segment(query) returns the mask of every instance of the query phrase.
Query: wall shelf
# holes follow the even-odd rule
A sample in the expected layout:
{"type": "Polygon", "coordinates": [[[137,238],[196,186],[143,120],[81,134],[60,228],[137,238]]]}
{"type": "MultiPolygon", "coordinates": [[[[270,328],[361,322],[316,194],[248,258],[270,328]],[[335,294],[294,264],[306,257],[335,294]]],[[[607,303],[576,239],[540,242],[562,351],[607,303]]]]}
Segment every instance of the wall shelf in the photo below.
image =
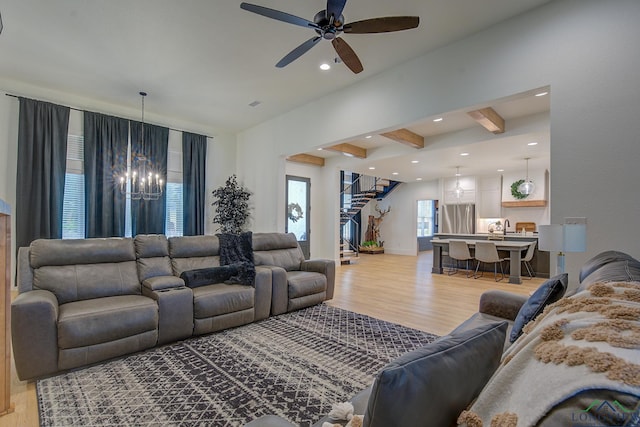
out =
{"type": "Polygon", "coordinates": [[[524,200],[520,201],[502,201],[502,207],[506,207],[510,208],[517,207],[544,207],[548,204],[546,200],[524,200]]]}

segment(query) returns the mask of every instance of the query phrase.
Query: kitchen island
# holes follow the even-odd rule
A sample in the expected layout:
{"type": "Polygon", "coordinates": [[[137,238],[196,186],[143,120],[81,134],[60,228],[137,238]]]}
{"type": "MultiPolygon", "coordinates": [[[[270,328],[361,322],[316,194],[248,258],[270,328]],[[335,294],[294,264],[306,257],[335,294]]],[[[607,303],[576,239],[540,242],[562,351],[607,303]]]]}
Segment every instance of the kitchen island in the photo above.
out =
{"type": "MultiPolygon", "coordinates": [[[[498,240],[492,238],[491,241],[494,241],[499,252],[507,252],[503,255],[510,257],[509,270],[509,283],[519,284],[522,283],[520,278],[521,270],[521,262],[526,250],[531,242],[538,240],[537,232],[526,236],[519,233],[507,233],[498,240]]],[[[432,273],[439,274],[443,273],[442,253],[448,250],[448,243],[450,239],[458,239],[465,240],[472,249],[476,240],[489,240],[490,235],[486,233],[470,234],[442,233],[436,233],[431,241],[433,245],[433,264],[432,273]]],[[[541,251],[536,247],[535,253],[531,263],[537,277],[549,277],[549,253],[541,251]]]]}

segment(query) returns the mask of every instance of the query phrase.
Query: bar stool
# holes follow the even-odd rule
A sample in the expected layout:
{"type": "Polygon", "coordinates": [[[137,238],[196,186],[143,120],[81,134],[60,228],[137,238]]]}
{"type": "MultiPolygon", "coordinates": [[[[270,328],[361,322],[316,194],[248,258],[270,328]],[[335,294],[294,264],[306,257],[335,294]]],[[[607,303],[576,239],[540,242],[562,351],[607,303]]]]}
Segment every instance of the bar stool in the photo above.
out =
{"type": "MultiPolygon", "coordinates": [[[[484,241],[477,241],[475,245],[475,258],[478,262],[475,270],[474,279],[481,277],[477,274],[481,263],[494,263],[494,272],[495,280],[498,281],[504,279],[504,273],[503,264],[504,258],[500,258],[496,246],[494,242],[484,241]],[[502,277],[498,280],[497,271],[497,265],[500,264],[500,266],[502,277]]],[[[484,275],[482,271],[480,275],[484,275]]]]}
{"type": "Polygon", "coordinates": [[[447,273],[450,275],[457,273],[460,261],[466,261],[467,278],[471,277],[471,271],[469,268],[469,260],[473,261],[473,258],[470,253],[468,245],[465,240],[449,240],[449,257],[455,261],[455,268],[451,267],[453,268],[447,273]]]}

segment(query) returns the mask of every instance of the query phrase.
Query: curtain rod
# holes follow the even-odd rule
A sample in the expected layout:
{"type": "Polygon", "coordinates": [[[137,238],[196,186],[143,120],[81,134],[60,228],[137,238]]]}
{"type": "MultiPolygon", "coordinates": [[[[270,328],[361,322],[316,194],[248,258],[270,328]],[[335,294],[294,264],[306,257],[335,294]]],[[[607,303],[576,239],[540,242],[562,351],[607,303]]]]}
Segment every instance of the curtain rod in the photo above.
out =
{"type": "MultiPolygon", "coordinates": [[[[64,105],[61,106],[66,107],[72,110],[78,111],[81,112],[94,112],[92,111],[86,110],[64,105]]],[[[166,127],[170,130],[171,130],[179,132],[196,133],[195,132],[187,131],[170,127],[166,127]]],[[[17,98],[21,98],[21,96],[15,95],[13,94],[5,93],[6,96],[17,98]]],[[[206,135],[202,135],[208,138],[214,139],[214,137],[212,136],[206,135]]],[[[39,100],[38,101],[44,102],[48,102],[50,101],[45,101],[39,100]]],[[[127,119],[130,120],[135,120],[133,119],[127,119]]],[[[58,104],[56,105],[60,105],[62,104],[58,104]]],[[[101,113],[99,114],[103,114],[105,113],[101,113]]],[[[26,98],[28,97],[23,97],[26,98]]]]}

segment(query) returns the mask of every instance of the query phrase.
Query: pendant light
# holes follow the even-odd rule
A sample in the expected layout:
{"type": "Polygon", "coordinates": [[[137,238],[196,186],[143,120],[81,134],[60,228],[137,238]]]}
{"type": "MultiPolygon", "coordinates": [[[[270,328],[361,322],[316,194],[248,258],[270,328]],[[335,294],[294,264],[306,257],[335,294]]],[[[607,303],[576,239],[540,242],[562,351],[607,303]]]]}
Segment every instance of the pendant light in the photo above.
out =
{"type": "Polygon", "coordinates": [[[460,186],[459,181],[459,177],[460,175],[459,170],[459,166],[457,166],[456,169],[456,185],[454,189],[454,191],[456,199],[460,200],[464,194],[464,189],[460,186]]]}
{"type": "Polygon", "coordinates": [[[524,182],[518,186],[518,191],[523,194],[527,195],[531,195],[535,190],[535,184],[529,179],[528,172],[528,162],[530,158],[525,158],[526,162],[526,178],[524,182]]]}

